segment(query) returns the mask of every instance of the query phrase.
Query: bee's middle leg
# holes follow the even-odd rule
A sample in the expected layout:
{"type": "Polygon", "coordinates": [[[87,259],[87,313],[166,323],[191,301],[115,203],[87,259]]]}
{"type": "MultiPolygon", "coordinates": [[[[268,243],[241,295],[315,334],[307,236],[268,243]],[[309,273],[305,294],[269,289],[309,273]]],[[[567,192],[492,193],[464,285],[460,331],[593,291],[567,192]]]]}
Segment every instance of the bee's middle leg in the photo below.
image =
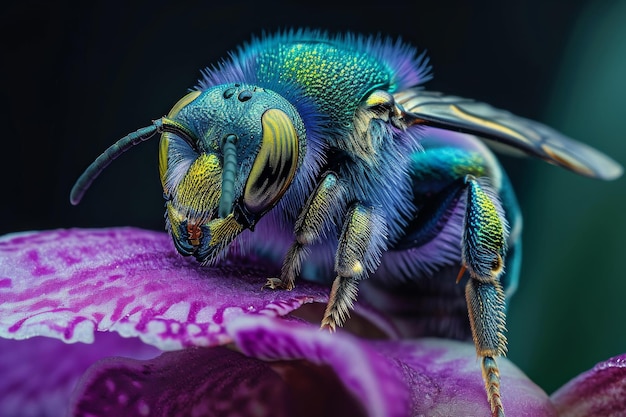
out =
{"type": "Polygon", "coordinates": [[[335,270],[337,275],[333,283],[329,300],[322,322],[322,327],[332,331],[343,325],[353,307],[357,294],[359,280],[365,277],[379,265],[381,253],[386,249],[386,231],[384,218],[373,207],[358,203],[354,203],[349,207],[340,237],[335,259],[335,270]]]}
{"type": "Polygon", "coordinates": [[[337,217],[344,205],[342,201],[344,186],[333,172],[328,172],[323,178],[306,202],[296,221],[294,229],[295,240],[287,252],[282,265],[280,277],[268,278],[264,287],[274,289],[285,289],[290,290],[294,288],[296,278],[300,272],[302,264],[309,252],[308,246],[319,241],[327,230],[330,220],[337,217]]]}

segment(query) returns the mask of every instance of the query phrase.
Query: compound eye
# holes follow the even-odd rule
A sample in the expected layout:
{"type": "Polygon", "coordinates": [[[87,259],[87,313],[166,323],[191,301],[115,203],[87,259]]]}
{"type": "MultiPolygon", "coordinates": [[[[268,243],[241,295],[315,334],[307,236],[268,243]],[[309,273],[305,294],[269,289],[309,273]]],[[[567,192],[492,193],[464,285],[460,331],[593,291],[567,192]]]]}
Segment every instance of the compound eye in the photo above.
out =
{"type": "Polygon", "coordinates": [[[262,114],[262,141],[245,186],[243,201],[246,209],[253,214],[260,215],[266,212],[276,204],[287,190],[293,179],[298,163],[299,146],[297,133],[292,121],[286,113],[277,109],[269,109],[262,114]]]}
{"type": "MultiPolygon", "coordinates": [[[[164,132],[161,137],[159,148],[159,169],[162,185],[166,194],[169,194],[169,190],[166,190],[166,175],[169,162],[168,158],[169,152],[169,141],[170,143],[169,133],[164,132]]],[[[192,91],[180,99],[172,108],[166,117],[173,120],[180,111],[180,110],[196,99],[201,93],[201,91],[192,91]]]]}
{"type": "Polygon", "coordinates": [[[189,104],[197,98],[202,92],[197,90],[189,93],[181,98],[172,108],[168,114],[167,117],[171,119],[175,117],[180,111],[183,108],[189,104]]]}

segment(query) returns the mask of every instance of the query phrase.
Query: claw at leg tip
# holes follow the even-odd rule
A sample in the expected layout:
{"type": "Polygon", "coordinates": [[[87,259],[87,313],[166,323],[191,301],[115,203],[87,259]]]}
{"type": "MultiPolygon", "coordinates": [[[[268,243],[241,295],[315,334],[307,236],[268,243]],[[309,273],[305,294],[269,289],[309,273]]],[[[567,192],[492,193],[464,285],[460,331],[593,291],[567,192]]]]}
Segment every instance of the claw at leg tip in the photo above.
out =
{"type": "Polygon", "coordinates": [[[491,410],[492,417],[505,417],[505,415],[500,392],[500,375],[498,366],[494,358],[489,356],[483,357],[482,366],[483,376],[488,397],[488,400],[491,410]]]}
{"type": "Polygon", "coordinates": [[[287,284],[283,282],[280,278],[274,278],[270,277],[263,286],[262,289],[270,289],[274,290],[279,289],[283,289],[289,291],[291,291],[294,287],[294,286],[288,283],[287,284]]]}
{"type": "Polygon", "coordinates": [[[336,327],[335,323],[330,320],[328,319],[330,318],[325,317],[322,321],[320,328],[320,330],[324,330],[330,332],[328,333],[333,333],[336,331],[336,327]]]}

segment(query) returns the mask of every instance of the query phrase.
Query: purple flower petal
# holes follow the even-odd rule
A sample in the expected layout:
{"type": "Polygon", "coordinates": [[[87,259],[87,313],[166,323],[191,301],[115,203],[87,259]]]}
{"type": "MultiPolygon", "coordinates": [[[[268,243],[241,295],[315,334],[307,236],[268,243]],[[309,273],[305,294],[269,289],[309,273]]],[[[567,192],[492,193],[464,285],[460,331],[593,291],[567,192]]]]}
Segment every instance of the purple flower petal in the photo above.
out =
{"type": "Polygon", "coordinates": [[[302,282],[291,292],[262,290],[268,272],[251,263],[225,264],[217,268],[202,267],[197,263],[175,253],[169,237],[164,233],[128,228],[95,230],[72,229],[10,235],[0,237],[0,337],[18,339],[41,335],[60,339],[69,342],[93,342],[95,331],[115,331],[126,337],[138,336],[145,342],[166,350],[178,349],[186,346],[223,344],[230,340],[223,327],[233,318],[244,315],[285,315],[305,303],[327,301],[327,289],[302,282]]]}
{"type": "Polygon", "coordinates": [[[591,369],[574,378],[554,393],[551,398],[559,411],[559,415],[565,417],[589,417],[593,416],[616,417],[626,415],[626,353],[600,363],[591,369]]]}
{"type": "MultiPolygon", "coordinates": [[[[261,318],[239,318],[227,326],[239,348],[246,354],[265,360],[304,359],[317,365],[329,365],[346,387],[364,406],[370,416],[441,416],[490,415],[480,368],[473,345],[454,341],[429,339],[406,341],[366,341],[342,332],[331,334],[297,323],[261,318]]],[[[556,412],[547,395],[505,358],[498,360],[502,376],[503,403],[509,415],[534,417],[555,416],[556,412]]]]}
{"type": "MultiPolygon", "coordinates": [[[[226,325],[236,346],[243,354],[224,347],[201,348],[197,347],[166,353],[157,358],[146,361],[117,358],[101,360],[88,370],[76,389],[72,407],[72,416],[176,416],[180,415],[225,416],[316,416],[393,417],[490,415],[478,362],[472,344],[445,340],[365,341],[342,331],[330,334],[311,325],[261,316],[242,316],[226,325]]],[[[556,411],[545,393],[530,381],[506,359],[500,359],[504,404],[508,415],[536,417],[557,416],[556,411]]]]}
{"type": "Polygon", "coordinates": [[[368,344],[344,332],[330,333],[309,325],[302,325],[274,320],[235,320],[227,328],[233,335],[235,343],[245,354],[265,360],[305,359],[314,364],[331,366],[348,390],[356,396],[369,412],[369,415],[384,416],[406,416],[409,408],[409,392],[401,373],[392,360],[374,352],[368,344]]]}
{"type": "Polygon", "coordinates": [[[141,359],[157,356],[160,352],[156,348],[143,344],[138,338],[126,339],[114,333],[98,333],[94,344],[67,344],[55,339],[37,337],[22,341],[0,339],[0,414],[4,417],[66,417],[70,395],[80,377],[95,361],[111,355],[121,355],[141,359]]]}
{"type": "Polygon", "coordinates": [[[319,372],[299,362],[264,362],[223,347],[197,348],[168,352],[153,360],[145,361],[118,358],[103,360],[92,367],[81,381],[75,395],[71,415],[77,417],[120,416],[174,417],[179,416],[253,416],[258,417],[321,416],[364,416],[359,411],[360,406],[344,390],[330,371],[319,372]]]}
{"type": "MultiPolygon", "coordinates": [[[[479,364],[472,344],[438,340],[371,341],[352,336],[343,329],[334,334],[319,331],[318,327],[271,317],[289,314],[306,303],[326,303],[328,289],[303,282],[293,292],[261,290],[269,269],[258,268],[259,260],[232,260],[215,268],[203,267],[175,253],[167,234],[128,228],[94,230],[60,230],[0,237],[0,337],[24,340],[41,334],[68,342],[91,342],[96,338],[97,345],[68,345],[37,337],[24,342],[4,341],[0,349],[21,353],[32,347],[35,356],[42,352],[40,343],[50,343],[52,353],[38,356],[41,361],[55,357],[71,359],[66,363],[54,361],[44,364],[7,355],[0,369],[9,375],[0,391],[13,393],[0,401],[0,411],[29,403],[39,403],[32,416],[61,403],[81,371],[94,361],[98,361],[82,378],[72,404],[76,415],[157,415],[191,415],[209,410],[216,416],[224,406],[233,413],[252,409],[277,415],[323,414],[317,409],[324,404],[339,415],[354,413],[372,416],[465,415],[489,415],[479,364]],[[168,353],[149,361],[103,357],[120,354],[118,348],[101,341],[101,332],[112,331],[128,337],[136,337],[163,350],[169,350],[234,342],[245,355],[223,348],[191,348],[168,353]],[[18,377],[30,362],[45,374],[35,389],[18,377]],[[37,390],[51,386],[53,380],[60,390],[47,397],[37,390]],[[28,347],[24,351],[5,343],[28,347]]],[[[503,401],[509,415],[550,416],[557,415],[547,396],[506,359],[500,359],[503,401]]]]}
{"type": "MultiPolygon", "coordinates": [[[[490,412],[481,373],[480,362],[477,358],[474,344],[444,339],[417,339],[412,341],[401,341],[393,343],[377,343],[376,347],[379,354],[395,358],[401,365],[405,382],[410,388],[413,401],[411,415],[446,416],[489,416],[490,412]]],[[[556,411],[545,392],[528,378],[524,373],[506,358],[498,358],[497,362],[501,373],[501,387],[502,399],[505,411],[508,416],[522,416],[533,417],[556,416],[556,411]]]]}

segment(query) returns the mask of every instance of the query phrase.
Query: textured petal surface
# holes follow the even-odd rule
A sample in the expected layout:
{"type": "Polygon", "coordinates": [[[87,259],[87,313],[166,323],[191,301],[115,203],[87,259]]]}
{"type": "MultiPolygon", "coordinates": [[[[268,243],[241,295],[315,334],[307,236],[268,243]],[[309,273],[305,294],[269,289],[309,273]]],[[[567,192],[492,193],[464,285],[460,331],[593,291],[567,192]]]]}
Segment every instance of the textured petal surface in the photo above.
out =
{"type": "MultiPolygon", "coordinates": [[[[442,339],[420,339],[412,341],[402,341],[394,343],[375,343],[379,354],[394,358],[398,361],[406,384],[410,388],[412,401],[412,416],[442,417],[447,416],[489,416],[490,412],[481,373],[480,362],[477,358],[474,344],[442,339]]],[[[529,379],[522,371],[505,358],[497,358],[501,376],[501,389],[503,405],[507,416],[534,417],[556,417],[557,414],[546,393],[529,379]]]]}
{"type": "Polygon", "coordinates": [[[273,291],[261,289],[268,272],[254,265],[254,261],[222,265],[218,268],[208,268],[175,253],[170,239],[165,233],[129,228],[91,230],[75,229],[8,235],[0,238],[0,337],[18,339],[41,335],[60,339],[69,342],[93,342],[95,331],[115,331],[127,337],[138,336],[145,342],[166,350],[178,349],[185,346],[222,344],[230,341],[224,327],[230,319],[243,315],[285,315],[303,304],[315,301],[327,302],[327,289],[302,282],[292,291],[273,291]]]}
{"type": "MultiPolygon", "coordinates": [[[[191,348],[175,352],[167,352],[157,358],[145,361],[117,358],[101,360],[87,371],[75,393],[72,415],[94,417],[103,415],[134,416],[148,415],[161,416],[198,415],[209,416],[346,416],[414,417],[421,416],[483,416],[490,415],[475,351],[471,344],[431,339],[408,341],[369,341],[357,338],[342,331],[332,334],[319,330],[316,326],[259,316],[241,317],[231,321],[227,326],[235,344],[244,354],[223,347],[191,348]]],[[[504,402],[508,415],[540,417],[558,415],[547,395],[506,359],[499,360],[502,375],[504,402]]]]}
{"type": "Polygon", "coordinates": [[[276,320],[235,320],[228,326],[236,344],[243,352],[251,356],[266,360],[296,360],[303,359],[318,365],[328,365],[333,369],[346,388],[356,396],[371,416],[406,416],[409,409],[409,391],[393,358],[384,357],[372,350],[367,343],[344,332],[332,334],[317,327],[276,320]]]}
{"type": "MultiPolygon", "coordinates": [[[[370,416],[475,416],[490,415],[480,369],[473,345],[454,341],[429,339],[408,341],[366,341],[342,332],[331,334],[297,323],[268,319],[252,319],[242,318],[232,322],[228,327],[238,347],[246,354],[266,360],[304,359],[316,364],[329,365],[348,389],[364,406],[370,416]]],[[[502,391],[505,410],[512,416],[540,417],[557,415],[547,395],[506,359],[499,359],[502,376],[502,391]]]]}
{"type": "Polygon", "coordinates": [[[590,370],[581,374],[573,379],[558,390],[551,397],[559,412],[561,417],[590,417],[594,416],[617,417],[626,415],[626,353],[598,364],[590,370]]]}
{"type": "Polygon", "coordinates": [[[109,356],[124,356],[139,359],[145,359],[160,355],[160,350],[143,343],[137,338],[126,339],[114,333],[98,333],[94,344],[68,344],[51,338],[37,337],[21,341],[0,339],[0,413],[2,417],[63,417],[67,415],[70,395],[81,375],[96,361],[109,356]]]}
{"type": "Polygon", "coordinates": [[[153,360],[143,361],[120,358],[105,359],[92,367],[81,380],[72,409],[71,416],[161,416],[165,417],[186,416],[207,416],[220,415],[220,411],[227,415],[254,415],[251,410],[256,410],[259,416],[285,416],[285,406],[279,402],[287,397],[284,384],[265,362],[252,359],[223,347],[209,348],[191,348],[180,351],[168,352],[153,360]],[[276,413],[272,414],[268,406],[272,400],[279,401],[274,405],[276,413]]]}
{"type": "Polygon", "coordinates": [[[116,358],[101,361],[92,367],[81,381],[76,392],[71,415],[75,417],[136,416],[169,417],[185,416],[220,417],[235,416],[273,417],[364,416],[360,412],[360,405],[349,397],[331,370],[318,370],[299,362],[266,362],[247,356],[224,347],[201,348],[195,347],[179,351],[167,352],[155,359],[144,361],[116,358]]]}

